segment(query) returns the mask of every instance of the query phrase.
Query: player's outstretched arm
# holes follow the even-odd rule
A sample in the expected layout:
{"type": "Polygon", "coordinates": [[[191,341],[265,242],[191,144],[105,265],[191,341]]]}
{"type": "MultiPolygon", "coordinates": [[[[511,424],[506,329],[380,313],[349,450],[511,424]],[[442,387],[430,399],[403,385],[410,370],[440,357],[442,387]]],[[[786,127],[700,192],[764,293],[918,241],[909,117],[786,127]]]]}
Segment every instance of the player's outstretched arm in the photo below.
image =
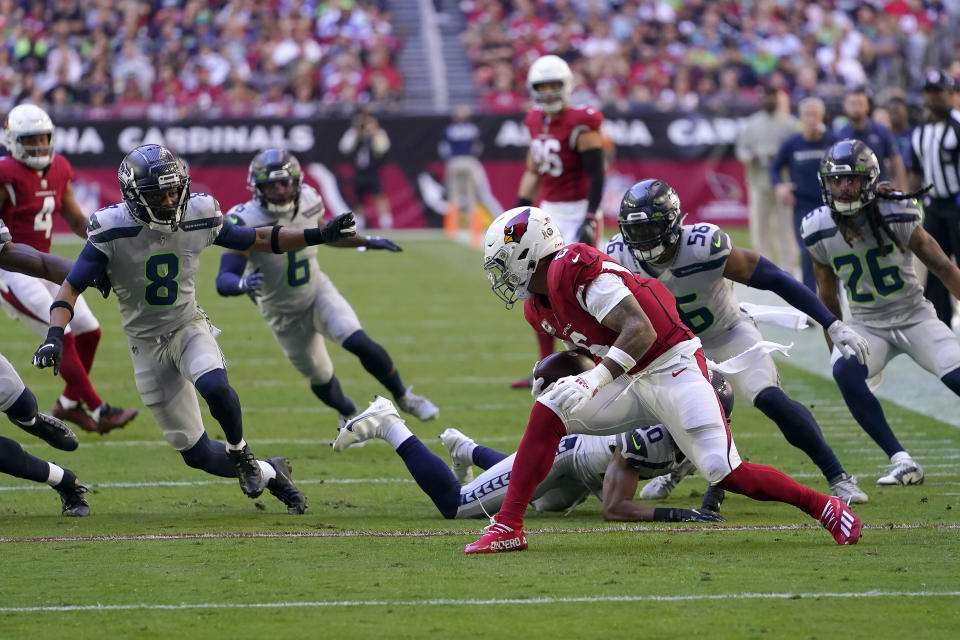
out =
{"type": "Polygon", "coordinates": [[[225,220],[213,244],[229,249],[246,252],[250,251],[263,252],[284,253],[308,246],[338,242],[356,235],[356,224],[352,211],[335,217],[322,227],[303,230],[287,228],[279,226],[251,228],[235,225],[225,220]]]}
{"type": "Polygon", "coordinates": [[[948,257],[935,239],[921,227],[917,227],[911,235],[908,247],[924,264],[931,272],[942,281],[945,286],[955,298],[960,298],[960,269],[948,257]]]}
{"type": "Polygon", "coordinates": [[[754,251],[734,246],[732,247],[724,268],[724,277],[739,283],[758,289],[773,291],[793,307],[805,313],[825,328],[829,326],[839,318],[820,301],[812,291],[766,258],[754,251]]]}
{"type": "Polygon", "coordinates": [[[386,250],[390,252],[401,252],[402,248],[391,240],[387,238],[378,236],[356,236],[328,244],[329,246],[339,248],[357,248],[371,250],[386,250]]]}
{"type": "Polygon", "coordinates": [[[635,522],[704,522],[721,523],[726,519],[716,513],[702,509],[654,508],[633,500],[638,484],[638,474],[629,465],[619,452],[615,450],[604,475],[602,498],[602,512],[605,520],[610,521],[635,522]]]}
{"type": "Polygon", "coordinates": [[[43,253],[25,244],[11,242],[0,248],[0,268],[7,270],[45,279],[58,284],[62,283],[73,265],[73,261],[56,255],[43,253]]]}
{"type": "Polygon", "coordinates": [[[603,479],[602,500],[602,511],[604,519],[608,521],[641,522],[649,522],[653,521],[654,508],[633,500],[638,486],[638,473],[630,467],[619,452],[615,451],[608,465],[603,479]]]}

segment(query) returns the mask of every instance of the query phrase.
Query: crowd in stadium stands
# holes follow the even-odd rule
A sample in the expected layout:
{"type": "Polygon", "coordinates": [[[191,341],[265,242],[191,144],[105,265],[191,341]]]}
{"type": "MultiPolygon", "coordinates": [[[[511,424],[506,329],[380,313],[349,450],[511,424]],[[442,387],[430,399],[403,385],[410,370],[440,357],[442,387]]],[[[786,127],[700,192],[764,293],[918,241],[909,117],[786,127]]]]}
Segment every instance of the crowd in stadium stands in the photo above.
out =
{"type": "Polygon", "coordinates": [[[956,34],[960,13],[960,3],[953,0],[753,0],[612,0],[606,3],[587,0],[464,0],[461,4],[468,25],[461,38],[474,69],[475,82],[481,92],[481,109],[496,112],[522,111],[526,101],[525,78],[529,65],[541,54],[556,53],[572,66],[575,90],[572,102],[622,110],[647,109],[719,112],[760,106],[760,89],[768,83],[789,93],[794,103],[811,94],[835,105],[852,86],[896,87],[919,93],[923,69],[934,67],[960,74],[956,34]]]}
{"type": "Polygon", "coordinates": [[[387,0],[102,0],[0,0],[0,113],[19,103],[32,102],[46,108],[52,117],[78,116],[95,119],[147,117],[161,121],[186,117],[279,116],[308,117],[318,113],[355,110],[359,104],[386,109],[398,105],[404,82],[393,61],[402,43],[393,32],[387,0]]]}

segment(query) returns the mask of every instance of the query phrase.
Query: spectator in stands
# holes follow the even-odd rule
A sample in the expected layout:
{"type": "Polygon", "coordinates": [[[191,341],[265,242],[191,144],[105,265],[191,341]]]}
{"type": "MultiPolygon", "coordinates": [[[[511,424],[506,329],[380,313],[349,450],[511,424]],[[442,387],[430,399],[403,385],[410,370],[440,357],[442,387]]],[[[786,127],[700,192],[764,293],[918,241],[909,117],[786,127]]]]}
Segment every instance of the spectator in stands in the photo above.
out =
{"type": "Polygon", "coordinates": [[[752,249],[766,256],[790,273],[796,273],[796,252],[792,233],[790,229],[792,217],[787,209],[777,200],[770,176],[771,164],[782,142],[802,129],[799,121],[786,110],[778,109],[779,91],[769,84],[763,91],[763,108],[748,118],[736,144],[736,157],[744,164],[748,191],[749,226],[752,249]]]}
{"type": "Polygon", "coordinates": [[[354,181],[355,199],[353,210],[359,225],[366,224],[365,209],[367,197],[373,197],[378,213],[378,224],[380,229],[388,229],[394,226],[389,201],[383,191],[380,175],[380,169],[383,160],[390,147],[389,135],[380,127],[376,118],[365,109],[361,109],[354,116],[351,127],[345,132],[339,143],[339,149],[342,154],[350,156],[354,169],[354,181]]]}
{"type": "Polygon", "coordinates": [[[775,189],[778,202],[784,207],[792,207],[792,217],[778,232],[784,234],[781,240],[793,238],[792,257],[785,257],[782,268],[795,273],[797,256],[801,259],[803,283],[816,294],[816,280],[810,255],[804,246],[800,231],[801,219],[814,209],[824,205],[818,179],[819,164],[824,154],[838,139],[828,130],[824,122],[826,111],[823,101],[815,97],[804,98],[798,106],[798,111],[802,125],[802,132],[786,139],[781,145],[770,167],[771,183],[775,189]],[[783,179],[784,169],[789,174],[789,181],[783,179]],[[792,225],[792,234],[786,227],[792,225]]]}

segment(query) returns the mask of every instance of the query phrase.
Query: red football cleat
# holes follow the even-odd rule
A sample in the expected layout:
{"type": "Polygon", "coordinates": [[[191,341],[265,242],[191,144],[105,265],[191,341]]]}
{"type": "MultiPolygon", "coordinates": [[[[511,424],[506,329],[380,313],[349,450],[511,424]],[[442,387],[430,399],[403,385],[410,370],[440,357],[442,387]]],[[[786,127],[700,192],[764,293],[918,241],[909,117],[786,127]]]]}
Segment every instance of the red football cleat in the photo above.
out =
{"type": "Polygon", "coordinates": [[[819,519],[820,524],[830,532],[839,545],[852,545],[857,543],[861,536],[862,522],[849,508],[846,503],[838,497],[832,496],[828,500],[819,519]]]}
{"type": "Polygon", "coordinates": [[[533,387],[533,380],[532,376],[516,380],[511,382],[510,387],[516,389],[527,389],[533,387]]]}
{"type": "Polygon", "coordinates": [[[491,517],[491,524],[484,528],[484,533],[479,540],[464,547],[464,554],[482,554],[515,551],[521,551],[527,549],[527,542],[522,529],[517,530],[497,522],[491,517]]]}

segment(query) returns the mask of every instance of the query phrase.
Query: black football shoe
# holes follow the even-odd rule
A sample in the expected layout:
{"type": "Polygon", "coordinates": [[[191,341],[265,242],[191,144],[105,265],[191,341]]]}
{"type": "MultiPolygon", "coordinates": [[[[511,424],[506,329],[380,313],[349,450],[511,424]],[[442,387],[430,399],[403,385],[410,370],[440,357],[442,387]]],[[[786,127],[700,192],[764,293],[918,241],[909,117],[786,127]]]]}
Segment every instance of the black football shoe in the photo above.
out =
{"type": "Polygon", "coordinates": [[[243,448],[238,450],[227,449],[227,453],[236,468],[239,483],[244,494],[251,498],[258,498],[262,493],[266,484],[265,480],[257,460],[246,443],[243,448]]]}
{"type": "Polygon", "coordinates": [[[292,469],[287,458],[283,457],[273,457],[266,460],[276,471],[276,477],[268,481],[267,486],[269,492],[286,505],[288,513],[296,515],[303,514],[307,508],[307,498],[294,484],[291,477],[292,469]]]}
{"type": "Polygon", "coordinates": [[[28,433],[41,439],[54,448],[65,451],[75,451],[79,445],[79,440],[76,434],[62,420],[46,414],[38,413],[34,420],[33,424],[25,425],[15,419],[9,418],[13,423],[28,433]]]}
{"type": "Polygon", "coordinates": [[[70,481],[66,479],[56,486],[54,488],[60,496],[62,503],[62,515],[72,517],[84,517],[90,514],[90,507],[84,495],[89,490],[77,480],[71,473],[70,481]]]}

